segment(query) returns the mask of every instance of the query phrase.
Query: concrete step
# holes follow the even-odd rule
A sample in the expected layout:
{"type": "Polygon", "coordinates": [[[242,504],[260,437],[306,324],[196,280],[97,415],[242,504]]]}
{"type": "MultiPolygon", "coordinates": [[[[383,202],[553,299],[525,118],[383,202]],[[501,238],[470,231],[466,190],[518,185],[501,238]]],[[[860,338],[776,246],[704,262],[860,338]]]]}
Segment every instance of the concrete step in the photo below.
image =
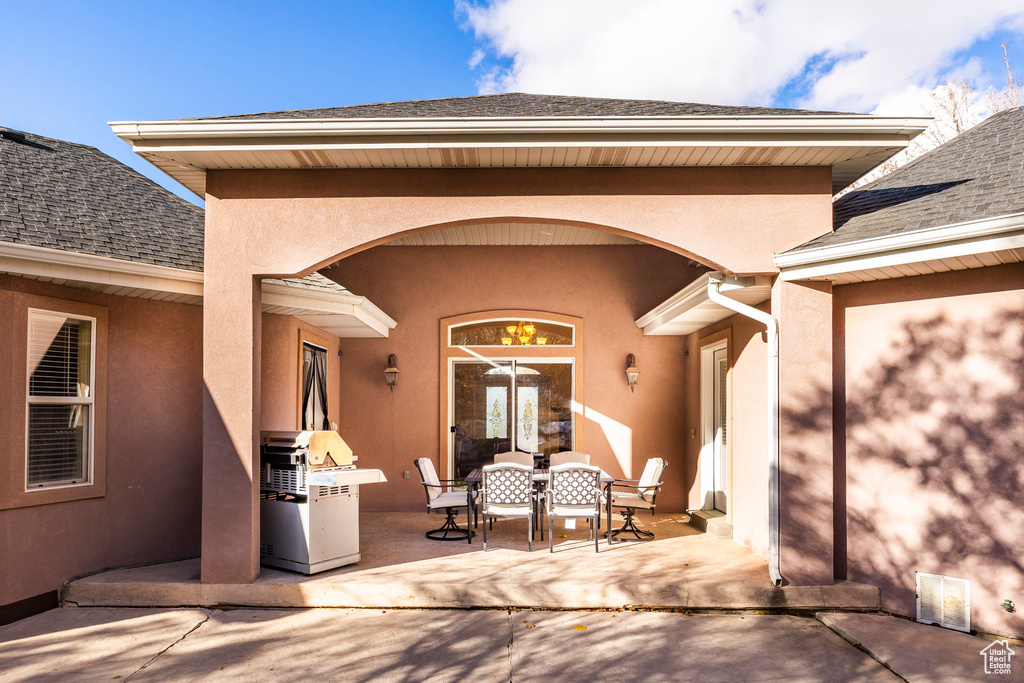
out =
{"type": "Polygon", "coordinates": [[[690,524],[714,538],[721,540],[731,540],[733,537],[733,526],[726,521],[726,517],[724,513],[717,510],[691,510],[687,512],[690,516],[690,524]]]}
{"type": "Polygon", "coordinates": [[[233,606],[272,607],[484,608],[507,607],[556,609],[577,608],[663,608],[711,610],[764,609],[821,610],[838,609],[879,610],[879,593],[876,587],[847,581],[829,586],[801,586],[771,587],[766,580],[760,584],[683,580],[673,580],[669,570],[655,579],[647,575],[609,585],[598,579],[590,583],[554,579],[531,581],[493,574],[470,581],[417,580],[414,573],[387,581],[361,581],[358,576],[341,575],[331,580],[297,575],[266,568],[253,584],[201,584],[198,559],[143,568],[115,571],[88,577],[71,583],[65,595],[65,604],[78,606],[129,607],[233,606]]]}

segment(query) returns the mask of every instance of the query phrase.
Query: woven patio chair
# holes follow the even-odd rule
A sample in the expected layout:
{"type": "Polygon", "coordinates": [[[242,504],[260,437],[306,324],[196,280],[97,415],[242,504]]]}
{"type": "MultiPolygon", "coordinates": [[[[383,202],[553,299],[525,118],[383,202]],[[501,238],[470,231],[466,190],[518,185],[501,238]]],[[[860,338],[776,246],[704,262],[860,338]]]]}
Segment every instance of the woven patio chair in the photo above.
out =
{"type": "Polygon", "coordinates": [[[549,472],[549,481],[545,493],[546,508],[549,530],[549,552],[553,553],[553,519],[589,519],[590,525],[591,537],[595,544],[595,552],[598,552],[598,527],[604,495],[600,481],[601,471],[599,467],[578,463],[571,462],[552,466],[549,472]]]}
{"type": "Polygon", "coordinates": [[[533,482],[533,467],[514,463],[500,463],[484,466],[481,497],[481,510],[483,525],[483,540],[485,552],[487,547],[487,535],[488,521],[498,517],[526,518],[528,522],[528,547],[532,552],[532,546],[536,497],[533,482]]]}

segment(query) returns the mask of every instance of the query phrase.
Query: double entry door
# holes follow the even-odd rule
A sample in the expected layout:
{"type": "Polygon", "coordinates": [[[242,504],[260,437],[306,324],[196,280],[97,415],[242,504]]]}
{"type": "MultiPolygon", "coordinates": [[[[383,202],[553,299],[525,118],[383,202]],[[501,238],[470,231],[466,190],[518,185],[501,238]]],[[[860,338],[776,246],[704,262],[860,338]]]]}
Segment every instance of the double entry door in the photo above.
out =
{"type": "Polygon", "coordinates": [[[510,451],[544,454],[572,450],[573,444],[573,359],[531,359],[452,360],[450,369],[451,397],[450,415],[452,472],[456,478],[466,477],[473,469],[492,463],[495,454],[510,451]]]}

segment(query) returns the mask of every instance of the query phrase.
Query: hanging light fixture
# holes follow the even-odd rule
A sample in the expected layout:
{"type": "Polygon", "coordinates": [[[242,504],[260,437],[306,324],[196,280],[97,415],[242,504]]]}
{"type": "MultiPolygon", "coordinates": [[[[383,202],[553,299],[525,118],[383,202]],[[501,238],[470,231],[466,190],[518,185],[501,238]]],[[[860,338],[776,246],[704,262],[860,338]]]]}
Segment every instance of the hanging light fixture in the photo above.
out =
{"type": "Polygon", "coordinates": [[[515,345],[527,346],[533,344],[545,345],[549,339],[545,337],[534,336],[540,333],[537,327],[532,321],[520,321],[515,325],[508,325],[503,328],[500,338],[502,345],[506,346],[515,345]]]}
{"type": "Polygon", "coordinates": [[[529,345],[531,338],[531,333],[527,331],[526,325],[521,321],[517,330],[517,337],[521,345],[529,345]]]}
{"type": "Polygon", "coordinates": [[[390,354],[388,358],[388,366],[384,371],[387,385],[392,392],[397,382],[397,377],[399,373],[397,366],[397,359],[395,354],[390,354]]]}
{"type": "Polygon", "coordinates": [[[635,387],[638,381],[638,377],[640,373],[640,369],[636,365],[636,360],[634,354],[631,353],[627,355],[626,364],[627,366],[625,371],[628,384],[632,392],[635,391],[635,387]]]}

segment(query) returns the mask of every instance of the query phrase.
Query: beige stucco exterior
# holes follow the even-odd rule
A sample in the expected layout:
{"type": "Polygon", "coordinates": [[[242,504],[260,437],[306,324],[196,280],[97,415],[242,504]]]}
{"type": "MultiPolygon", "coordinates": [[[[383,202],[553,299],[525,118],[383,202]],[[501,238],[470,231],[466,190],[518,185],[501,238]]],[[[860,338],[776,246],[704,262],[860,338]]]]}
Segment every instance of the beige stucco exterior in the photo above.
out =
{"type": "MultiPolygon", "coordinates": [[[[253,473],[258,457],[255,439],[260,427],[260,362],[257,276],[303,273],[338,261],[401,234],[456,224],[516,220],[584,225],[629,235],[731,273],[771,272],[773,255],[828,230],[831,217],[831,189],[829,168],[813,168],[535,169],[320,171],[211,171],[208,175],[204,332],[204,492],[203,580],[207,582],[246,582],[258,575],[258,510],[253,473]],[[237,350],[228,356],[219,352],[226,347],[237,350]]],[[[544,306],[525,301],[512,304],[516,308],[560,311],[560,306],[544,306]]],[[[449,315],[496,307],[478,304],[449,315]]],[[[600,356],[587,356],[595,368],[604,365],[600,356]]],[[[830,310],[819,310],[825,321],[831,320],[830,310]]],[[[802,554],[791,566],[804,566],[802,554]]],[[[830,563],[819,573],[831,575],[830,563]]]]}
{"type": "MultiPolygon", "coordinates": [[[[204,305],[200,307],[104,295],[0,275],[0,314],[15,324],[0,331],[1,400],[20,407],[24,392],[24,315],[29,305],[94,316],[98,322],[96,461],[99,473],[92,486],[30,495],[13,487],[24,461],[24,412],[1,410],[0,531],[19,556],[0,556],[0,606],[53,588],[73,575],[102,568],[202,554],[202,581],[244,584],[259,574],[258,433],[299,427],[301,342],[306,338],[328,349],[328,415],[365,466],[383,469],[389,484],[361,492],[366,510],[422,510],[423,492],[411,460],[425,456],[447,470],[447,360],[469,352],[447,348],[444,324],[503,311],[575,322],[580,337],[569,354],[575,359],[576,446],[614,476],[636,477],[650,456],[670,463],[657,509],[671,513],[701,507],[701,348],[725,340],[729,350],[729,522],[736,542],[767,556],[770,428],[766,339],[762,325],[737,314],[685,336],[645,336],[634,321],[712,267],[736,275],[775,273],[772,257],[831,228],[831,180],[828,168],[418,169],[419,170],[211,171],[208,176],[204,305]],[[387,338],[339,338],[295,318],[261,313],[261,277],[302,275],[317,270],[368,299],[400,323],[387,338]],[[501,222],[577,225],[633,237],[644,245],[535,247],[517,246],[390,247],[382,244],[401,235],[449,226],[501,222]],[[635,354],[642,376],[633,393],[622,372],[628,353],[635,354]],[[390,353],[399,357],[399,385],[389,392],[382,373],[390,353]]],[[[844,578],[880,586],[884,609],[913,615],[915,570],[971,579],[975,626],[998,633],[1023,633],[1020,617],[999,609],[1002,599],[1024,602],[1021,487],[1024,416],[1021,406],[1021,350],[1024,346],[1024,267],[999,267],[854,285],[774,280],[770,300],[758,305],[780,324],[780,568],[787,583],[824,585],[844,578]]]]}
{"type": "Polygon", "coordinates": [[[201,389],[201,309],[195,306],[112,296],[0,275],[0,317],[11,322],[0,327],[0,375],[10,380],[0,384],[0,465],[4,470],[0,518],[0,538],[6,551],[0,554],[0,606],[58,589],[73,576],[112,567],[195,556],[199,551],[202,411],[197,398],[201,389]],[[106,427],[95,432],[95,480],[104,484],[24,493],[25,433],[25,394],[27,309],[31,307],[96,317],[102,321],[97,339],[98,357],[106,357],[97,370],[96,403],[97,423],[106,427]]]}
{"type": "MultiPolygon", "coordinates": [[[[108,568],[193,557],[199,554],[202,466],[202,307],[103,294],[0,274],[0,317],[10,323],[0,327],[0,376],[10,379],[0,384],[0,460],[0,545],[8,550],[0,555],[0,607],[57,589],[72,577],[108,568]],[[93,485],[24,492],[25,440],[25,397],[27,314],[29,307],[94,317],[98,320],[93,485]]],[[[267,429],[297,429],[299,354],[302,335],[328,343],[329,418],[339,421],[337,338],[290,316],[264,314],[263,340],[267,402],[264,411],[267,429]]]]}
{"type": "Polygon", "coordinates": [[[971,580],[971,611],[976,629],[1003,634],[1024,634],[1019,604],[1024,593],[1024,486],[1024,312],[1024,268],[1017,264],[836,288],[836,344],[846,363],[836,389],[845,393],[845,410],[836,413],[844,423],[837,433],[837,483],[846,495],[837,495],[836,539],[847,538],[839,558],[842,575],[881,587],[883,608],[912,616],[915,612],[915,572],[937,573],[971,580]],[[1010,614],[999,606],[1005,598],[1015,601],[1018,611],[1010,614]]]}

